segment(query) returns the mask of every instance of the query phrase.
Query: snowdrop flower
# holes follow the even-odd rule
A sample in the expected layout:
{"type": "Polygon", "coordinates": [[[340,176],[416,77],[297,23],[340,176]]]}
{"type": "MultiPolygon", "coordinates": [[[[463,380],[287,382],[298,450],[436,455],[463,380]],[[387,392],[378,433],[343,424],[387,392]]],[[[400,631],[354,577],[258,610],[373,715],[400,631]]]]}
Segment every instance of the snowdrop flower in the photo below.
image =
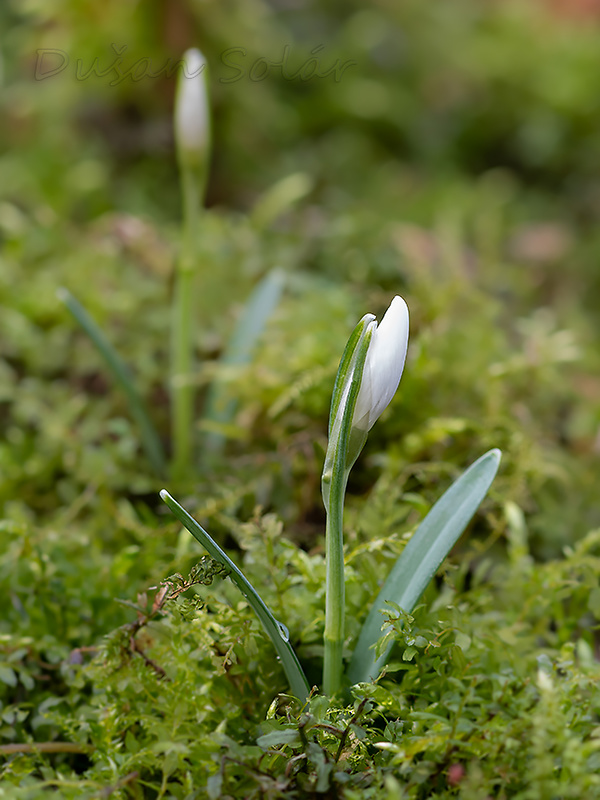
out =
{"type": "Polygon", "coordinates": [[[194,161],[203,160],[208,149],[209,143],[209,112],[205,72],[206,68],[206,61],[200,50],[194,48],[186,51],[183,57],[183,68],[180,74],[177,89],[175,108],[175,134],[177,146],[181,156],[185,159],[194,161]]]}
{"type": "Polygon", "coordinates": [[[407,304],[400,296],[395,296],[379,325],[375,322],[370,323],[374,328],[367,353],[360,387],[353,415],[352,427],[368,432],[392,399],[398,387],[405,363],[408,342],[409,326],[409,316],[407,304]]]}

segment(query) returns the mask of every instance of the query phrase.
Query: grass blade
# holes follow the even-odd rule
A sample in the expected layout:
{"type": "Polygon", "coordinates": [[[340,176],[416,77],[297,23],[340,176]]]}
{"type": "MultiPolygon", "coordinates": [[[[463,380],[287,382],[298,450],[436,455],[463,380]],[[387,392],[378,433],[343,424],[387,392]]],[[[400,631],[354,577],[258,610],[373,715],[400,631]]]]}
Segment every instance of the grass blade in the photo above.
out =
{"type": "Polygon", "coordinates": [[[104,360],[110,372],[127,397],[131,414],[138,427],[143,447],[155,473],[159,476],[164,476],[166,472],[166,459],[160,438],[148,414],[145,404],[134,383],[133,378],[127,366],[107,339],[102,331],[86,310],[66,288],[59,288],[56,295],[65,305],[93,343],[104,360]]]}
{"type": "Polygon", "coordinates": [[[392,601],[408,613],[412,611],[433,576],[468,524],[487,492],[497,472],[500,463],[501,451],[493,448],[477,460],[453,484],[436,503],[417,529],[392,569],[363,626],[348,671],[348,676],[352,684],[376,679],[388,656],[391,645],[378,659],[372,646],[381,638],[382,617],[380,611],[388,608],[385,601],[392,601]]]}
{"type": "Polygon", "coordinates": [[[306,173],[298,172],[286,176],[265,191],[256,203],[251,213],[251,221],[258,228],[265,229],[281,216],[289,211],[298,202],[308,195],[314,187],[314,179],[306,173]]]}
{"type": "MultiPolygon", "coordinates": [[[[284,274],[276,268],[270,272],[259,282],[247,302],[231,338],[220,360],[219,364],[225,367],[243,365],[249,362],[254,348],[269,319],[280,300],[284,285],[284,274]]],[[[224,426],[230,422],[235,412],[236,401],[228,396],[227,388],[216,376],[209,391],[202,423],[207,423],[206,448],[214,454],[222,449],[225,439],[221,432],[211,429],[224,426]]]]}
{"type": "Polygon", "coordinates": [[[230,570],[229,577],[242,593],[258,617],[276,650],[289,682],[292,693],[303,702],[307,700],[310,688],[294,650],[288,641],[286,628],[277,621],[262,599],[244,575],[212,538],[164,488],[159,495],[175,516],[208,552],[210,556],[230,570]]]}

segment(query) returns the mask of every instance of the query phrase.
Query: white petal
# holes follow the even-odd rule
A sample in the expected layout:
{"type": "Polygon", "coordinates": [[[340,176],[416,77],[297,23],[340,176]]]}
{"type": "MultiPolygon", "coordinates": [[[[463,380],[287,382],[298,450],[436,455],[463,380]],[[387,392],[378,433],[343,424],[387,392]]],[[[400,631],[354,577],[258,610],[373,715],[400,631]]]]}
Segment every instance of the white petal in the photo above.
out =
{"type": "Polygon", "coordinates": [[[200,50],[194,48],[186,51],[183,58],[184,65],[179,78],[177,95],[175,107],[175,129],[178,147],[184,151],[202,154],[208,142],[209,115],[205,73],[206,62],[200,50]]]}
{"type": "Polygon", "coordinates": [[[372,329],[373,331],[367,354],[363,371],[363,375],[356,402],[351,426],[360,428],[363,430],[370,430],[369,417],[371,408],[373,404],[372,391],[372,383],[369,377],[369,355],[373,346],[373,341],[377,333],[377,322],[371,322],[367,330],[372,329]]]}
{"type": "Polygon", "coordinates": [[[354,412],[353,425],[364,430],[369,430],[392,399],[398,387],[403,370],[407,351],[409,326],[409,316],[407,304],[400,296],[395,296],[379,326],[374,330],[367,355],[361,384],[354,412]]]}

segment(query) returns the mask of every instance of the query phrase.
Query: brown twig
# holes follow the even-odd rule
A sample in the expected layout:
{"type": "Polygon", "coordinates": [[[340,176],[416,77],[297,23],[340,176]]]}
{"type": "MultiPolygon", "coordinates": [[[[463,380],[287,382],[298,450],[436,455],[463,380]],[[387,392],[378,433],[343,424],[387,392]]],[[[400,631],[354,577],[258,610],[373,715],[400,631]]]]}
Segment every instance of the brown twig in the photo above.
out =
{"type": "Polygon", "coordinates": [[[130,638],[130,647],[133,652],[139,654],[142,658],[147,666],[154,670],[163,680],[171,681],[164,669],[154,661],[148,657],[135,638],[135,633],[130,638]]]}
{"type": "Polygon", "coordinates": [[[162,679],[169,681],[170,679],[164,669],[157,663],[147,656],[144,650],[136,639],[138,632],[154,619],[162,610],[167,598],[169,586],[161,586],[157,592],[153,600],[151,609],[147,611],[143,611],[143,606],[147,606],[147,597],[145,593],[138,595],[137,619],[134,622],[123,625],[120,630],[129,633],[128,643],[130,652],[141,656],[145,664],[153,670],[162,679]]]}
{"type": "Polygon", "coordinates": [[[120,789],[127,784],[135,780],[139,777],[138,771],[133,771],[122,778],[113,785],[111,786],[104,787],[101,791],[99,796],[103,798],[109,797],[116,791],[120,789]]]}
{"type": "Polygon", "coordinates": [[[343,752],[352,725],[357,723],[361,716],[367,702],[367,698],[363,698],[354,715],[346,727],[342,734],[337,752],[335,758],[335,762],[338,762],[343,752]]]}

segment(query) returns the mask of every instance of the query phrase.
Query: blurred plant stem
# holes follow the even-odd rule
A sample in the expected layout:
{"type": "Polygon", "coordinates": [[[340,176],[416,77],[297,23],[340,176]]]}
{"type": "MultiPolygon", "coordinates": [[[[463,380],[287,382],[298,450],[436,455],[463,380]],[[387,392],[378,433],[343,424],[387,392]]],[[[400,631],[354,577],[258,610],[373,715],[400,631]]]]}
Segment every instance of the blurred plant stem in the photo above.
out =
{"type": "Polygon", "coordinates": [[[199,175],[193,164],[182,161],[181,168],[183,215],[182,246],[175,278],[172,324],[172,372],[171,379],[173,456],[172,471],[174,479],[183,479],[189,472],[192,460],[195,392],[193,381],[194,357],[193,314],[194,302],[194,282],[197,255],[196,240],[196,228],[201,222],[201,206],[204,193],[205,173],[199,175]]]}
{"type": "Polygon", "coordinates": [[[205,70],[207,61],[197,47],[186,51],[183,58],[185,67],[179,74],[174,111],[174,131],[181,179],[183,218],[181,251],[176,271],[172,313],[172,358],[171,385],[172,445],[173,451],[172,474],[175,479],[183,479],[189,474],[192,465],[195,391],[194,382],[194,346],[193,323],[195,273],[197,268],[197,227],[201,224],[210,153],[210,117],[205,70]]]}

